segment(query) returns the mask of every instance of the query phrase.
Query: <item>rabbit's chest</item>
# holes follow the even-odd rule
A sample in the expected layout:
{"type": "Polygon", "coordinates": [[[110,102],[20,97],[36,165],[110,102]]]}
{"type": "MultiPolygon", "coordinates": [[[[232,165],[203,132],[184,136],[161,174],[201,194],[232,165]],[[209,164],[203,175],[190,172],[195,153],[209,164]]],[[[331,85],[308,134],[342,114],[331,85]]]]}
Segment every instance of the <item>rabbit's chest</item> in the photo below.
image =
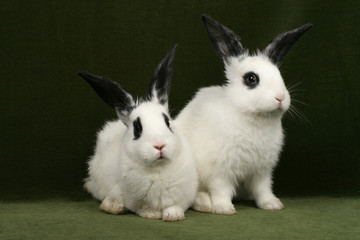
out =
{"type": "Polygon", "coordinates": [[[173,201],[172,197],[178,190],[176,186],[175,181],[169,176],[165,176],[163,172],[156,173],[156,172],[139,171],[139,169],[127,169],[127,173],[124,175],[122,184],[127,201],[133,203],[135,208],[142,206],[149,206],[154,209],[162,209],[164,206],[171,205],[173,201]]]}
{"type": "Polygon", "coordinates": [[[274,129],[250,129],[242,130],[234,131],[229,137],[228,157],[226,155],[226,160],[230,166],[228,168],[236,171],[236,175],[245,177],[249,174],[256,172],[262,169],[267,170],[272,168],[276,165],[283,142],[283,135],[281,129],[274,131],[274,129]]]}

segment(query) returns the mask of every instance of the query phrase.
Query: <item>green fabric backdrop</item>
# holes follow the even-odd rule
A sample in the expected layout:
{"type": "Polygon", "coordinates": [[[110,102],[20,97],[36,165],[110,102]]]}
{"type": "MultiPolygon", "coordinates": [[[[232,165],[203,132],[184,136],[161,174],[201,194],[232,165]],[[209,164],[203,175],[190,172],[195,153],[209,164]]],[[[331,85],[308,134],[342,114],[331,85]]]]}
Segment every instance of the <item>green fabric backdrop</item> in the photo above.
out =
{"type": "Polygon", "coordinates": [[[145,93],[153,71],[159,61],[174,43],[180,44],[175,59],[170,105],[174,117],[199,87],[224,83],[223,64],[214,52],[206,34],[200,15],[206,13],[236,32],[243,40],[243,45],[254,51],[258,48],[262,49],[277,34],[309,22],[315,26],[299,40],[285,58],[281,68],[284,80],[289,86],[300,83],[295,98],[307,104],[294,103],[307,117],[312,124],[287,116],[284,120],[287,138],[279,166],[275,172],[275,192],[280,195],[340,194],[359,195],[360,187],[360,113],[359,82],[360,50],[359,46],[360,32],[360,1],[316,1],[312,0],[290,1],[237,1],[202,0],[198,1],[136,1],[84,1],[0,1],[0,43],[1,47],[0,76],[0,133],[0,198],[6,199],[60,195],[65,196],[83,196],[82,179],[86,176],[87,158],[92,154],[96,133],[105,121],[115,118],[115,114],[76,73],[81,69],[118,80],[129,92],[140,95],[145,93]]]}

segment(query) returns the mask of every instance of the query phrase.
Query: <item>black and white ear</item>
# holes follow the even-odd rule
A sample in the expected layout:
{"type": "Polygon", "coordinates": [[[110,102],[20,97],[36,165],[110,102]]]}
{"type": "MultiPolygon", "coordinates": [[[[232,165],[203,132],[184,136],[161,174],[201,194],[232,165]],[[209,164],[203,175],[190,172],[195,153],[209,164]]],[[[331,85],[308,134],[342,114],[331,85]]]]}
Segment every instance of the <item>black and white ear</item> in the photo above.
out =
{"type": "Polygon", "coordinates": [[[271,41],[268,45],[263,51],[263,52],[273,63],[277,65],[287,53],[295,42],[299,39],[302,34],[312,27],[312,23],[308,23],[303,26],[286,32],[279,35],[271,41]]]}
{"type": "Polygon", "coordinates": [[[226,27],[214,20],[209,16],[203,13],[202,18],[204,23],[209,37],[216,52],[219,56],[225,60],[227,60],[228,57],[235,56],[235,57],[241,55],[245,51],[240,41],[240,37],[239,37],[232,31],[226,27]]]}
{"type": "Polygon", "coordinates": [[[177,46],[178,45],[174,45],[171,49],[161,61],[158,65],[153,75],[149,90],[149,99],[154,100],[159,103],[167,106],[168,102],[168,97],[171,85],[172,78],[172,74],[173,62],[175,53],[177,46]]]}
{"type": "Polygon", "coordinates": [[[135,103],[132,96],[122,88],[120,84],[110,79],[105,78],[101,76],[94,75],[86,72],[81,71],[77,73],[88,82],[88,83],[105,102],[117,111],[121,120],[126,124],[129,115],[132,110],[135,106],[135,103]]]}

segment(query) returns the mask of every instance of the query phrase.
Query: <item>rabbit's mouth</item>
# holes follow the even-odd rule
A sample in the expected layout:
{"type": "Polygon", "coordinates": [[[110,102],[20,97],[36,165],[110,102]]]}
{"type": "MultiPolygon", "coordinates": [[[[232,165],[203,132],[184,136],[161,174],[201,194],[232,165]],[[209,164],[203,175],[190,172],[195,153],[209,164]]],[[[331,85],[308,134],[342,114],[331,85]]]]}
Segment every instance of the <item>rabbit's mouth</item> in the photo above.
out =
{"type": "Polygon", "coordinates": [[[163,156],[161,157],[157,157],[153,159],[148,161],[147,163],[146,161],[146,167],[151,168],[157,168],[155,167],[161,166],[167,163],[165,162],[168,162],[168,158],[167,158],[163,156]]]}
{"type": "Polygon", "coordinates": [[[166,149],[164,150],[159,151],[157,157],[157,161],[165,160],[169,160],[169,153],[166,149]]]}
{"type": "Polygon", "coordinates": [[[281,105],[280,104],[277,108],[272,111],[272,113],[276,115],[280,114],[280,115],[286,112],[287,110],[287,108],[285,106],[281,105]]]}
{"type": "Polygon", "coordinates": [[[266,109],[254,112],[251,114],[256,118],[267,119],[271,119],[280,117],[281,116],[285,113],[287,109],[283,107],[276,107],[278,108],[266,109]]]}
{"type": "Polygon", "coordinates": [[[282,114],[288,110],[288,106],[284,103],[283,102],[279,102],[274,108],[269,111],[270,112],[276,114],[282,114]]]}
{"type": "Polygon", "coordinates": [[[159,157],[153,160],[148,167],[153,168],[155,168],[159,166],[163,166],[163,165],[167,164],[167,163],[169,159],[163,156],[161,157],[159,157]]]}
{"type": "Polygon", "coordinates": [[[163,155],[165,154],[161,152],[158,158],[157,157],[157,161],[167,160],[169,159],[165,156],[163,155]]]}
{"type": "Polygon", "coordinates": [[[273,111],[276,112],[282,113],[286,112],[287,108],[283,105],[280,103],[276,109],[273,111]]]}

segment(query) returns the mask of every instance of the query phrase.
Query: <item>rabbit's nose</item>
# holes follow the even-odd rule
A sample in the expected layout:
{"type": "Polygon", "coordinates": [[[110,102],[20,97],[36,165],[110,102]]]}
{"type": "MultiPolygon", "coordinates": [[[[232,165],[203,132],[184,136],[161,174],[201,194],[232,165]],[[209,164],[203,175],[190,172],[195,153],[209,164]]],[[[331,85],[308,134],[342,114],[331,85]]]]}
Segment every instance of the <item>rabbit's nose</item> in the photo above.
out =
{"type": "Polygon", "coordinates": [[[284,99],[285,98],[283,94],[279,95],[274,98],[279,102],[282,102],[284,99]]]}
{"type": "Polygon", "coordinates": [[[164,145],[157,145],[159,146],[154,146],[154,148],[160,151],[166,146],[164,145]]]}

